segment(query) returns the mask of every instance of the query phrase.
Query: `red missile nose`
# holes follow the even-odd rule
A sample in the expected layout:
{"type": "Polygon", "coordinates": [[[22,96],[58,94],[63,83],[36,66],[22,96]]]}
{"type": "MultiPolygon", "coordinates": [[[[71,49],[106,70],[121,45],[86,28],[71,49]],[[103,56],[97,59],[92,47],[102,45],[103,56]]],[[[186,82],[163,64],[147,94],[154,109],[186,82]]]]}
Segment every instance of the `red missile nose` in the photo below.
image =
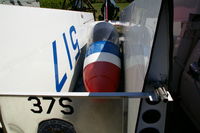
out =
{"type": "Polygon", "coordinates": [[[96,63],[92,63],[86,66],[83,72],[84,82],[85,86],[87,91],[92,92],[113,92],[117,91],[118,83],[119,85],[120,72],[120,68],[115,65],[111,63],[105,62],[94,62],[96,63]]]}

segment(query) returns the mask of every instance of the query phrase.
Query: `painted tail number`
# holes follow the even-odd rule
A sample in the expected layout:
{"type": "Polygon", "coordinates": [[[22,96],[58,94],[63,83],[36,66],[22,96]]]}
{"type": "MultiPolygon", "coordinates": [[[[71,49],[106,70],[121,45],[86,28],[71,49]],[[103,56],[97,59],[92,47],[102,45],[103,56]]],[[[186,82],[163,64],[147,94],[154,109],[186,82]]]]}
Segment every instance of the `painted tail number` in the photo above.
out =
{"type": "Polygon", "coordinates": [[[66,97],[62,97],[58,99],[56,99],[52,97],[45,97],[39,98],[35,96],[30,96],[29,98],[28,96],[28,101],[31,101],[32,103],[33,104],[31,109],[30,110],[34,113],[41,113],[45,111],[47,115],[51,113],[53,108],[54,108],[55,103],[58,102],[59,105],[62,109],[59,111],[65,115],[70,115],[74,113],[74,110],[72,106],[68,104],[72,103],[72,100],[70,98],[66,97]],[[43,108],[42,103],[45,101],[49,101],[49,105],[47,109],[44,109],[44,106],[43,108]]]}
{"type": "Polygon", "coordinates": [[[64,74],[61,79],[60,81],[59,78],[59,67],[58,67],[57,46],[56,40],[52,42],[53,54],[54,68],[55,76],[55,80],[56,90],[57,92],[61,92],[62,89],[66,81],[67,81],[68,75],[73,70],[75,66],[72,66],[76,64],[72,62],[74,61],[73,60],[77,61],[80,55],[80,50],[78,40],[75,35],[77,34],[76,30],[74,26],[71,26],[69,30],[69,37],[70,35],[71,45],[72,49],[70,49],[70,46],[68,44],[67,37],[65,33],[63,33],[63,40],[65,45],[66,51],[67,54],[66,54],[68,58],[70,69],[68,72],[69,73],[64,73],[64,74]]]}

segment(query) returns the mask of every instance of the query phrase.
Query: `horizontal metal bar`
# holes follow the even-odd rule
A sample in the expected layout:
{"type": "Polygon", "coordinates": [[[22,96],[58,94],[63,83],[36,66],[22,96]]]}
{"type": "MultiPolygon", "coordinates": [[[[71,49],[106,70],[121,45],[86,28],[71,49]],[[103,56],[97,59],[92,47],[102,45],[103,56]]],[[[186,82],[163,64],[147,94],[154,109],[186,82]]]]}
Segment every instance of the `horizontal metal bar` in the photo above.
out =
{"type": "Polygon", "coordinates": [[[143,92],[75,92],[59,93],[39,93],[35,94],[37,93],[23,92],[13,93],[7,92],[9,93],[4,92],[6,93],[0,93],[0,96],[44,96],[61,97],[98,97],[107,98],[105,97],[110,98],[119,98],[123,97],[132,98],[148,98],[153,96],[154,94],[155,93],[143,92]]]}

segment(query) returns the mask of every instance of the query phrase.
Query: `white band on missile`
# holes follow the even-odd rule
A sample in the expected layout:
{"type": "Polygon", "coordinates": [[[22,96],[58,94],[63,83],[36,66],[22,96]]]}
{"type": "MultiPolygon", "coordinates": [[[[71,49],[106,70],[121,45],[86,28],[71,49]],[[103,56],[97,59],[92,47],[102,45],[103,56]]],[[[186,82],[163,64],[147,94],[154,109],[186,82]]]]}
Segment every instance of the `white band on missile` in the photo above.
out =
{"type": "Polygon", "coordinates": [[[89,64],[96,62],[102,61],[103,62],[108,62],[113,64],[119,67],[120,69],[121,67],[120,58],[117,56],[113,54],[105,52],[100,52],[92,54],[85,58],[84,64],[84,68],[89,64]]]}

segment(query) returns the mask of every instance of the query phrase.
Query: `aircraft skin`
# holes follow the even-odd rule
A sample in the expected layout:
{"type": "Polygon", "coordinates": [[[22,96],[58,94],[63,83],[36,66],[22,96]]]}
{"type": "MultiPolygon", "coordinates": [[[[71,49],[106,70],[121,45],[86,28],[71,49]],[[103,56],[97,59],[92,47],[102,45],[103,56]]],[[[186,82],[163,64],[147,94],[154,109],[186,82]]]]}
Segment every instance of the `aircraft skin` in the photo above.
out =
{"type": "MultiPolygon", "coordinates": [[[[0,19],[1,17],[0,26],[0,61],[0,103],[1,121],[5,132],[10,133],[34,133],[57,132],[66,132],[66,131],[82,133],[120,133],[124,132],[131,133],[141,133],[148,131],[165,132],[165,124],[167,105],[164,101],[152,106],[147,100],[133,99],[131,98],[152,98],[150,94],[144,95],[147,92],[155,91],[158,87],[161,93],[164,86],[151,85],[154,83],[162,83],[169,80],[170,62],[170,54],[171,42],[169,33],[170,21],[170,16],[169,12],[170,8],[168,1],[160,0],[136,0],[121,12],[119,25],[122,27],[123,34],[115,44],[120,45],[120,51],[123,55],[121,59],[121,79],[119,89],[124,89],[124,92],[109,93],[100,93],[94,94],[89,92],[85,92],[85,87],[83,86],[82,71],[85,52],[88,47],[92,42],[93,37],[92,35],[95,25],[103,22],[95,22],[92,13],[58,10],[4,5],[0,5],[0,19]],[[148,124],[142,116],[150,110],[156,110],[161,116],[156,122],[148,124]],[[78,88],[80,92],[71,92],[78,88]]],[[[107,39],[101,41],[108,41],[108,37],[107,39]]],[[[168,86],[168,82],[164,85],[168,86]]]]}
{"type": "Polygon", "coordinates": [[[4,32],[0,33],[1,36],[5,36],[1,40],[2,44],[1,53],[1,58],[2,62],[1,73],[2,73],[0,79],[2,79],[1,88],[3,88],[8,92],[13,92],[13,88],[19,92],[54,92],[69,91],[71,79],[76,65],[77,60],[80,55],[81,48],[87,43],[88,34],[84,32],[87,25],[90,21],[94,21],[92,14],[88,13],[75,12],[71,11],[64,11],[47,9],[35,8],[1,5],[1,10],[6,13],[1,15],[2,20],[1,23],[1,28],[4,32]],[[62,18],[62,21],[58,21],[57,18],[62,18]],[[59,15],[54,17],[57,13],[59,15]],[[68,21],[70,17],[71,21],[68,21]],[[12,36],[12,39],[9,38],[12,36]]]}

